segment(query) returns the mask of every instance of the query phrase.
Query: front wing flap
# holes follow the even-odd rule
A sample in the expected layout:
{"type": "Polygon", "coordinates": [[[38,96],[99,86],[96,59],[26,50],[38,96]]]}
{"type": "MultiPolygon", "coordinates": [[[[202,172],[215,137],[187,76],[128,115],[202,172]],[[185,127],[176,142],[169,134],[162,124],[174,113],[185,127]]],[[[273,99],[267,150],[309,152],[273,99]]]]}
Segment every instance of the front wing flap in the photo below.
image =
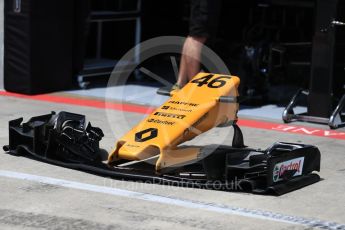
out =
{"type": "Polygon", "coordinates": [[[28,122],[22,123],[23,119],[17,119],[9,122],[9,145],[3,147],[6,152],[16,155],[22,155],[52,164],[114,178],[180,186],[221,190],[244,191],[262,194],[270,194],[281,195],[319,181],[320,177],[313,171],[320,171],[320,152],[315,146],[299,144],[277,142],[265,150],[259,150],[248,148],[210,145],[200,148],[198,161],[179,166],[161,174],[156,174],[155,165],[158,157],[153,157],[149,159],[140,161],[120,161],[109,165],[103,161],[106,157],[102,155],[104,151],[99,148],[99,142],[103,136],[102,130],[89,124],[85,126],[85,117],[81,115],[61,112],[57,114],[54,113],[31,118],[28,122]]]}

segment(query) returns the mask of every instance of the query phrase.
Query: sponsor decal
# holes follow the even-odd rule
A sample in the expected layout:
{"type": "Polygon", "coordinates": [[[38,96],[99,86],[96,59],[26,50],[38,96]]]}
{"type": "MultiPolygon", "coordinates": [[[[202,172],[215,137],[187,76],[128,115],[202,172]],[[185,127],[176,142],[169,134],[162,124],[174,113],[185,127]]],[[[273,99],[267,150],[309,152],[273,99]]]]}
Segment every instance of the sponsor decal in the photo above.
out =
{"type": "Polygon", "coordinates": [[[182,105],[194,107],[196,107],[200,104],[191,103],[182,101],[176,101],[170,100],[172,101],[168,101],[169,104],[182,105]]]}
{"type": "Polygon", "coordinates": [[[290,160],[278,163],[274,166],[273,173],[273,182],[277,182],[283,180],[283,178],[284,172],[289,171],[295,171],[293,177],[297,176],[302,175],[304,161],[304,157],[298,157],[300,158],[295,158],[290,160]]]}
{"type": "Polygon", "coordinates": [[[135,148],[139,148],[140,146],[127,143],[124,145],[130,147],[135,148]]]}
{"type": "Polygon", "coordinates": [[[169,118],[184,119],[185,117],[185,115],[181,115],[168,113],[160,112],[155,112],[154,115],[157,116],[165,117],[169,118]]]}
{"type": "Polygon", "coordinates": [[[168,106],[162,106],[161,109],[165,110],[169,110],[183,112],[191,112],[194,110],[190,109],[179,108],[168,106]]]}
{"type": "Polygon", "coordinates": [[[147,122],[159,124],[166,125],[174,125],[175,123],[176,122],[164,121],[157,119],[151,119],[153,118],[149,119],[148,118],[147,122]]]}

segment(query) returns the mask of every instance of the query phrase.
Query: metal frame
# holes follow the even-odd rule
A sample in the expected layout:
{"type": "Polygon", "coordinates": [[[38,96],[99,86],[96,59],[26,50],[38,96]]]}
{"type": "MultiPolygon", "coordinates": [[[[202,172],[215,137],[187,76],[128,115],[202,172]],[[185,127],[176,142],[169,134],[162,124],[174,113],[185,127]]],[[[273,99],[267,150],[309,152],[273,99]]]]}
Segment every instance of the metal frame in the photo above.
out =
{"type": "MultiPolygon", "coordinates": [[[[96,17],[90,20],[90,23],[97,23],[97,27],[96,50],[96,60],[102,59],[101,51],[102,49],[102,45],[103,23],[106,22],[133,21],[135,21],[135,30],[134,28],[135,34],[134,42],[135,48],[135,55],[134,62],[129,65],[138,65],[140,62],[140,52],[141,30],[141,15],[140,17],[141,9],[141,4],[142,6],[141,0],[137,0],[136,10],[124,11],[113,11],[109,12],[110,16],[106,17],[96,17]]],[[[108,75],[112,73],[113,68],[109,68],[109,71],[104,71],[104,68],[100,68],[99,74],[95,73],[95,68],[92,68],[92,70],[89,74],[85,69],[85,72],[80,74],[77,79],[78,79],[78,83],[80,88],[86,88],[90,83],[91,78],[98,76],[104,76],[108,75]]]]}
{"type": "Polygon", "coordinates": [[[298,104],[299,100],[303,97],[307,98],[309,95],[309,91],[301,89],[299,89],[295,95],[293,97],[286,108],[284,109],[283,113],[282,118],[285,123],[288,123],[294,121],[301,121],[317,123],[323,124],[327,124],[332,129],[340,128],[341,127],[345,127],[345,113],[343,110],[345,106],[345,95],[343,95],[341,99],[329,118],[313,116],[308,115],[308,113],[295,114],[294,109],[298,104]]]}
{"type": "Polygon", "coordinates": [[[329,120],[329,126],[334,129],[341,127],[345,127],[345,115],[343,110],[345,105],[345,95],[343,95],[336,108],[333,112],[329,120]]]}
{"type": "Polygon", "coordinates": [[[338,0],[326,1],[328,0],[317,0],[315,33],[313,43],[311,70],[310,83],[309,90],[304,90],[300,89],[293,97],[288,105],[283,111],[282,120],[286,123],[296,120],[297,121],[316,122],[314,123],[328,124],[333,129],[345,126],[345,115],[343,114],[343,110],[345,103],[345,94],[341,99],[335,108],[333,107],[335,99],[333,93],[333,72],[335,45],[335,26],[343,26],[345,23],[333,20],[335,19],[338,5],[338,0]],[[302,96],[307,97],[307,105],[308,111],[305,113],[295,114],[294,109],[302,96]]]}

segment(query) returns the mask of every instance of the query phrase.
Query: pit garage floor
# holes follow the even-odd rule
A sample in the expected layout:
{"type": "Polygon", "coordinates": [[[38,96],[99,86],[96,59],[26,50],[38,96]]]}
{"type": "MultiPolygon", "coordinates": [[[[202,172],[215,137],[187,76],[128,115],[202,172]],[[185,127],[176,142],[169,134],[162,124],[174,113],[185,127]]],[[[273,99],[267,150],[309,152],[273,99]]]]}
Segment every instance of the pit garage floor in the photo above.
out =
{"type": "MultiPolygon", "coordinates": [[[[277,141],[303,143],[315,145],[320,149],[322,155],[321,182],[278,197],[257,195],[238,192],[226,192],[198,189],[173,187],[116,180],[43,163],[26,158],[8,155],[0,151],[0,229],[118,229],[290,229],[345,229],[345,129],[339,129],[334,131],[325,126],[302,123],[283,124],[280,119],[269,116],[270,112],[265,112],[266,116],[256,116],[254,112],[246,114],[240,111],[240,123],[245,139],[245,144],[251,147],[265,148],[277,141]]],[[[143,118],[148,111],[148,105],[139,106],[132,103],[123,105],[114,98],[109,98],[110,109],[104,109],[104,97],[90,97],[91,94],[69,93],[52,94],[30,97],[0,91],[0,146],[8,144],[8,121],[20,117],[28,118],[53,111],[68,111],[87,115],[87,119],[95,126],[101,127],[106,135],[100,144],[107,150],[113,147],[115,140],[143,118]]],[[[212,144],[231,143],[232,130],[225,128],[216,128],[206,134],[193,140],[192,144],[212,144]]]]}

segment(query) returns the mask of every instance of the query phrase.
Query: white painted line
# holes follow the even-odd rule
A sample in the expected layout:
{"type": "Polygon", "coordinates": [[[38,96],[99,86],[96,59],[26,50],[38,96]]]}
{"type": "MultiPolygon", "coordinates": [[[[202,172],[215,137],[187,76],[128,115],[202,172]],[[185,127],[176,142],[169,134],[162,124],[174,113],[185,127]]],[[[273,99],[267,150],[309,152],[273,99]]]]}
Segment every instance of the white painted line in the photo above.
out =
{"type": "Polygon", "coordinates": [[[176,198],[167,197],[151,194],[131,191],[127,190],[95,185],[59,179],[34,175],[3,170],[0,170],[0,176],[2,177],[25,180],[35,182],[75,189],[94,192],[140,200],[176,206],[220,213],[225,214],[229,214],[258,219],[290,224],[307,226],[308,227],[318,227],[324,229],[345,230],[345,225],[336,223],[312,219],[306,219],[301,217],[291,216],[270,212],[236,207],[217,204],[198,202],[190,200],[184,200],[176,198]]]}

